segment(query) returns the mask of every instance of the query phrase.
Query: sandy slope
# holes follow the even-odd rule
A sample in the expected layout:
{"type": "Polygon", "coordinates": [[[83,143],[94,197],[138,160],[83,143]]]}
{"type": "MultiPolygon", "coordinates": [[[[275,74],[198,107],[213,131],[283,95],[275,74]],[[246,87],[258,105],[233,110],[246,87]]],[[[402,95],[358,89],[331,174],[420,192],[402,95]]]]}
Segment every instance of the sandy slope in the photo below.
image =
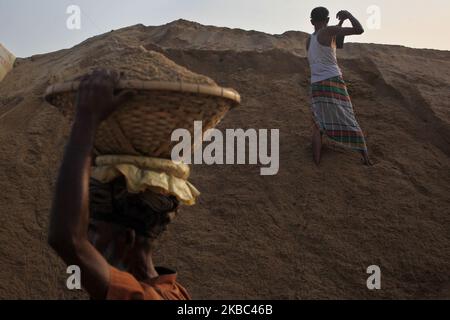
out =
{"type": "Polygon", "coordinates": [[[194,168],[193,182],[203,193],[198,207],[185,209],[166,235],[157,256],[158,263],[178,268],[182,281],[196,298],[413,298],[450,297],[450,209],[449,87],[450,53],[445,51],[417,50],[394,46],[350,44],[341,54],[341,62],[361,125],[365,131],[376,165],[371,168],[363,167],[354,153],[329,146],[325,149],[323,164],[318,168],[311,163],[309,133],[311,125],[308,94],[308,68],[303,46],[306,35],[297,31],[275,36],[255,32],[203,26],[185,21],[179,21],[160,27],[133,26],[91,39],[72,49],[21,60],[16,68],[0,85],[0,238],[4,244],[0,248],[0,298],[81,298],[86,296],[64,290],[65,268],[48,249],[45,240],[53,182],[70,124],[60,114],[41,99],[44,88],[64,75],[62,70],[112,43],[157,50],[179,64],[216,80],[219,84],[236,88],[243,95],[243,106],[229,114],[219,128],[280,128],[280,173],[274,177],[260,177],[258,166],[200,166],[194,168]],[[380,265],[383,272],[383,291],[371,292],[365,288],[365,269],[372,264],[380,265]]]}

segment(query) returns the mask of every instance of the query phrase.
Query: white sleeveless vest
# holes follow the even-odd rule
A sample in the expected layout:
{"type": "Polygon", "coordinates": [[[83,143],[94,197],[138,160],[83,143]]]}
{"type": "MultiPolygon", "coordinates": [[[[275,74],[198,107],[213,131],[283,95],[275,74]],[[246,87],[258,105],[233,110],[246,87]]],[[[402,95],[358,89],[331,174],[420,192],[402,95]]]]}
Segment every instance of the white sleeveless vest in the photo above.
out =
{"type": "Polygon", "coordinates": [[[308,53],[308,59],[310,64],[311,72],[311,82],[313,83],[321,81],[338,76],[343,75],[337,63],[336,52],[336,46],[329,47],[322,45],[318,42],[317,35],[312,34],[310,40],[309,48],[308,53]]]}

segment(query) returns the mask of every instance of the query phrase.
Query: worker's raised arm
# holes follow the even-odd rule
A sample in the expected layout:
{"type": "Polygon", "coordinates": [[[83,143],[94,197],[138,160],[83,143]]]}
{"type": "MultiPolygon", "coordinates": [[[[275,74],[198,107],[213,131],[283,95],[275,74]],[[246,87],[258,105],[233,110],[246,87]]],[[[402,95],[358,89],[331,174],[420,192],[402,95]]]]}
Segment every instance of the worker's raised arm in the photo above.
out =
{"type": "Polygon", "coordinates": [[[337,13],[337,18],[342,22],[337,26],[332,26],[326,27],[324,31],[331,37],[335,37],[353,35],[359,35],[364,33],[364,29],[360,22],[349,12],[344,10],[337,13]],[[343,22],[348,19],[349,19],[353,27],[342,27],[343,22]]]}
{"type": "Polygon", "coordinates": [[[88,240],[89,210],[89,186],[91,162],[91,157],[96,131],[101,122],[111,113],[125,97],[124,94],[118,97],[114,96],[114,89],[119,77],[106,71],[95,71],[92,75],[84,77],[81,82],[78,94],[75,121],[65,150],[56,185],[51,213],[48,240],[51,246],[67,265],[76,265],[80,267],[82,284],[93,299],[102,299],[106,298],[109,281],[109,265],[100,253],[92,246],[88,240]]]}

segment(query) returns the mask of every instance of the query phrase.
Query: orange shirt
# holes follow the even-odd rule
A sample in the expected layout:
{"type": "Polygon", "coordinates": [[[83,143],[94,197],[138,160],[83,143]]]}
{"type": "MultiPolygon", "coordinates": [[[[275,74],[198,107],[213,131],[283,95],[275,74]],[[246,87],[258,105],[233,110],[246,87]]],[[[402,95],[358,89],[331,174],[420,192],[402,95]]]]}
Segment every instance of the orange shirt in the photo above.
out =
{"type": "Polygon", "coordinates": [[[110,282],[107,296],[107,300],[189,300],[191,299],[185,288],[180,285],[176,280],[177,278],[177,274],[165,268],[155,268],[160,276],[145,282],[139,282],[134,276],[129,273],[120,271],[112,266],[110,269],[110,282]]]}

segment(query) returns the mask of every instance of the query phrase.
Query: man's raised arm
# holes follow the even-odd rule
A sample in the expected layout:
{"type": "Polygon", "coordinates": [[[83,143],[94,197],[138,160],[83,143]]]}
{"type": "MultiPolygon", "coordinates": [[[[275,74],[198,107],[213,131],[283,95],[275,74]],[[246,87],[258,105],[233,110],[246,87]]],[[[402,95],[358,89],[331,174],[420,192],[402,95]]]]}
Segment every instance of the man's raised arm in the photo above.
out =
{"type": "Polygon", "coordinates": [[[101,122],[109,116],[125,98],[125,94],[114,96],[114,89],[118,80],[118,75],[105,71],[95,71],[92,75],[84,77],[81,81],[77,99],[77,107],[75,121],[65,150],[56,185],[51,213],[48,240],[50,245],[67,265],[76,265],[80,266],[82,284],[93,299],[105,299],[109,283],[109,265],[99,252],[88,242],[89,210],[89,187],[91,160],[91,153],[93,148],[96,131],[101,122]]]}
{"type": "Polygon", "coordinates": [[[364,33],[364,29],[360,22],[349,12],[344,10],[337,13],[337,17],[340,21],[340,24],[337,26],[330,26],[326,28],[326,33],[330,36],[334,37],[335,36],[359,35],[364,33]],[[342,27],[343,22],[348,19],[349,19],[353,27],[342,27]]]}

